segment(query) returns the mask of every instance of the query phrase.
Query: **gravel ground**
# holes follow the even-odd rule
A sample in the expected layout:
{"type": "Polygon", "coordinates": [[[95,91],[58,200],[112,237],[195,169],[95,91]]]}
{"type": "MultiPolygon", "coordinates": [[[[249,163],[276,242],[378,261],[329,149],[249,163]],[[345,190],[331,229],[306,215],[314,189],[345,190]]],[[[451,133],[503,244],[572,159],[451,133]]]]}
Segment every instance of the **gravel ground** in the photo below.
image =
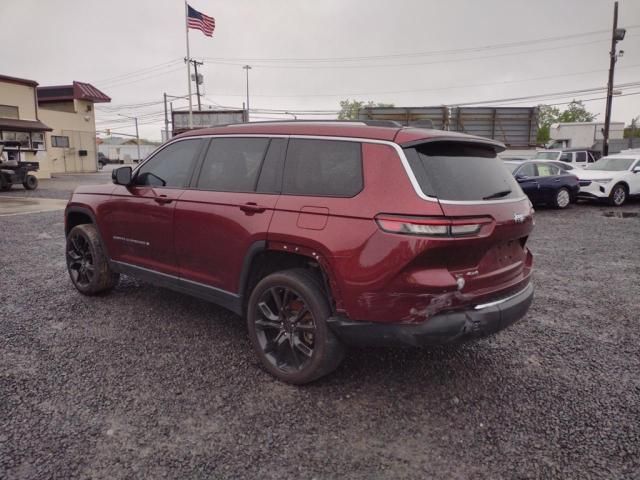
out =
{"type": "MultiPolygon", "coordinates": [[[[537,296],[526,319],[494,337],[455,348],[423,350],[354,350],[334,374],[307,387],[284,386],[262,371],[251,350],[244,324],[237,316],[215,306],[126,278],[112,294],[87,299],[76,292],[66,274],[63,252],[63,220],[60,211],[0,218],[0,242],[4,253],[0,273],[0,478],[279,478],[640,478],[640,244],[640,217],[607,218],[608,206],[580,205],[563,212],[540,210],[530,246],[535,255],[537,296]]],[[[636,202],[616,212],[640,213],[640,203],[636,202]]]]}

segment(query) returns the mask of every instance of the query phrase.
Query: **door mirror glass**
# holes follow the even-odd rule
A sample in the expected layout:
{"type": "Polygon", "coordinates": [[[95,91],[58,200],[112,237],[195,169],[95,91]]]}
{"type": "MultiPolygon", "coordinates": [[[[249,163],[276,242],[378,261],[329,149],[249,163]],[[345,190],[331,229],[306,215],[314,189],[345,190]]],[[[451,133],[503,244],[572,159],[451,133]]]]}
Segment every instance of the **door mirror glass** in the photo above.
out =
{"type": "Polygon", "coordinates": [[[120,185],[127,186],[131,183],[132,175],[132,168],[128,166],[122,167],[112,170],[112,179],[114,184],[120,185]]]}

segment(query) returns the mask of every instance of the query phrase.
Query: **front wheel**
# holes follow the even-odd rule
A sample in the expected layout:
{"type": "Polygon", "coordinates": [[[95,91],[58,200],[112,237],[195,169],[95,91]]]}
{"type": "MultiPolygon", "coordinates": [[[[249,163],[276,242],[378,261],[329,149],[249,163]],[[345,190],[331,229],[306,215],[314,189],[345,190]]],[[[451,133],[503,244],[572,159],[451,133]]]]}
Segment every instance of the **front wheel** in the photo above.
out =
{"type": "Polygon", "coordinates": [[[86,295],[94,295],[111,289],[118,283],[119,274],[112,271],[100,241],[96,227],[92,224],[82,224],[73,228],[67,236],[66,247],[66,261],[69,274],[74,285],[79,292],[86,295]]]}
{"type": "Polygon", "coordinates": [[[558,209],[565,209],[571,202],[571,197],[569,192],[566,188],[562,187],[556,193],[554,200],[554,207],[558,209]]]}
{"type": "Polygon", "coordinates": [[[618,207],[622,206],[625,202],[627,198],[627,191],[626,187],[622,184],[618,184],[613,187],[610,195],[609,200],[610,205],[618,207]]]}
{"type": "Polygon", "coordinates": [[[247,318],[249,335],[256,353],[265,369],[280,380],[293,384],[304,384],[317,379],[333,371],[340,363],[344,357],[344,347],[329,328],[326,320],[331,314],[326,295],[320,283],[315,275],[305,269],[293,269],[272,274],[261,280],[251,293],[247,308],[247,318]]]}

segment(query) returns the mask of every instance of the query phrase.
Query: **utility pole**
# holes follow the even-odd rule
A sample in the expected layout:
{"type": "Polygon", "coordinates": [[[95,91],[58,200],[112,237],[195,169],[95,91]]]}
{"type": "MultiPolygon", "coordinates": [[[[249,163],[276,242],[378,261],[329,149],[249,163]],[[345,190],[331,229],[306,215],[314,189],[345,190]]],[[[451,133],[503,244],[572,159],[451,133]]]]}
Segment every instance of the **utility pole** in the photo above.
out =
{"type": "Polygon", "coordinates": [[[164,100],[164,115],[165,133],[165,137],[164,141],[167,141],[169,138],[168,125],[168,121],[167,100],[167,96],[166,91],[164,94],[163,92],[164,100]]]}
{"type": "Polygon", "coordinates": [[[122,114],[117,114],[125,118],[133,119],[135,123],[136,138],[138,162],[140,162],[141,158],[140,157],[140,142],[138,126],[138,118],[136,117],[127,116],[122,114]]]}
{"type": "Polygon", "coordinates": [[[194,67],[194,78],[196,85],[196,92],[198,103],[198,111],[201,111],[201,101],[199,85],[202,83],[199,76],[198,75],[198,66],[204,65],[203,64],[203,62],[199,62],[195,60],[191,59],[187,61],[192,63],[194,67]]]}
{"type": "Polygon", "coordinates": [[[249,65],[244,65],[246,66],[241,67],[246,70],[246,121],[249,122],[249,113],[250,109],[249,98],[249,70],[253,68],[249,65]]]}
{"type": "MultiPolygon", "coordinates": [[[[608,77],[606,105],[605,122],[603,133],[603,156],[608,155],[609,149],[609,137],[612,103],[613,92],[614,74],[615,66],[618,56],[616,49],[617,42],[622,41],[625,36],[626,30],[618,27],[618,0],[614,4],[614,12],[611,44],[610,57],[610,64],[608,77]]],[[[623,51],[619,52],[622,56],[623,51]]]]}

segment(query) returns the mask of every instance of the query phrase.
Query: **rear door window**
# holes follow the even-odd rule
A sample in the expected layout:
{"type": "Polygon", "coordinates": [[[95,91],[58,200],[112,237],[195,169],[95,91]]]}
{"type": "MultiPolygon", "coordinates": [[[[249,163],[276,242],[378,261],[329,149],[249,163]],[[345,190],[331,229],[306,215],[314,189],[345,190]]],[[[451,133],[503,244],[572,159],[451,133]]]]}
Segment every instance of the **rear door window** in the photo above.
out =
{"type": "Polygon", "coordinates": [[[583,152],[575,152],[575,161],[579,163],[585,163],[587,160],[587,152],[583,152]]]}
{"type": "Polygon", "coordinates": [[[405,153],[420,187],[425,195],[444,200],[471,201],[476,200],[498,200],[522,197],[522,191],[513,176],[497,157],[494,148],[457,142],[432,142],[405,149],[405,153]]]}
{"type": "Polygon", "coordinates": [[[235,192],[254,192],[261,166],[266,153],[269,142],[269,138],[216,138],[213,139],[205,157],[196,186],[197,189],[205,190],[235,192]]]}
{"type": "Polygon", "coordinates": [[[283,193],[288,194],[341,197],[353,197],[362,190],[363,186],[361,151],[361,144],[357,142],[314,139],[291,139],[288,144],[283,185],[283,193]]]}
{"type": "Polygon", "coordinates": [[[190,180],[193,166],[203,143],[201,139],[189,139],[177,141],[166,146],[143,164],[137,172],[135,182],[136,185],[146,185],[154,187],[164,187],[183,188],[187,186],[190,180]]]}

